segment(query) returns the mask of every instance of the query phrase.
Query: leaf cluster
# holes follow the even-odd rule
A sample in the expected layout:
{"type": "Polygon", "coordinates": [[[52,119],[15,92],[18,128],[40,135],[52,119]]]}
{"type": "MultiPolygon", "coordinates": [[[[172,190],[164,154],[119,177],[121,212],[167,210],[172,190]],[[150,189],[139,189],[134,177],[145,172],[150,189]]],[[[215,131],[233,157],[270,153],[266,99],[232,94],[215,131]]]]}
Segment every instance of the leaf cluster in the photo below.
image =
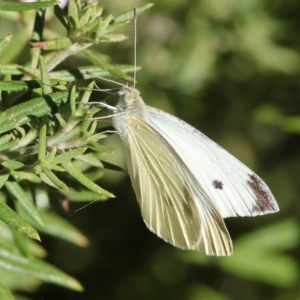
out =
{"type": "MultiPolygon", "coordinates": [[[[132,71],[133,67],[125,65],[118,66],[109,64],[103,54],[97,53],[89,49],[93,45],[104,42],[120,42],[127,37],[112,32],[130,22],[133,17],[133,11],[128,11],[117,16],[103,16],[103,10],[96,1],[70,0],[67,8],[62,9],[56,1],[46,1],[23,3],[0,2],[0,10],[21,13],[28,10],[36,10],[35,19],[30,42],[31,47],[30,60],[25,64],[0,63],[0,221],[1,240],[0,245],[0,299],[15,299],[9,288],[33,290],[42,281],[60,285],[79,291],[83,289],[78,281],[43,260],[47,252],[38,244],[27,238],[41,240],[37,231],[63,239],[78,246],[85,246],[89,243],[85,236],[53,210],[51,202],[59,200],[76,201],[105,200],[115,196],[101,187],[95,182],[102,176],[104,167],[119,169],[100,160],[106,154],[115,151],[100,144],[107,134],[98,133],[95,115],[102,110],[101,106],[93,106],[88,103],[94,85],[93,81],[85,88],[77,89],[75,81],[110,75],[132,82],[133,78],[125,73],[132,71]],[[45,24],[45,11],[51,10],[53,18],[57,18],[66,31],[66,35],[45,41],[42,37],[45,24]],[[79,55],[87,60],[90,64],[71,70],[57,67],[69,57],[79,55]]],[[[8,49],[13,38],[12,34],[8,34],[0,39],[0,58],[8,49]]],[[[150,4],[139,8],[139,12],[149,9],[150,4]]]]}

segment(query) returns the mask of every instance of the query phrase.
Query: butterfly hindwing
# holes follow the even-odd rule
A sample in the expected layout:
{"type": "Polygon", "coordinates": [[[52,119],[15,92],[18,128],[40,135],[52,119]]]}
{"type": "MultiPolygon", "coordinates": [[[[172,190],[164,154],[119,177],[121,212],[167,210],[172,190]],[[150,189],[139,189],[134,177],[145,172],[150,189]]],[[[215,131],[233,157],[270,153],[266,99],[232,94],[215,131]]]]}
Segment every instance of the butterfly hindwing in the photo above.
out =
{"type": "Polygon", "coordinates": [[[271,192],[267,186],[257,175],[241,162],[203,134],[185,122],[175,117],[160,110],[148,106],[149,121],[150,125],[161,132],[167,142],[172,146],[194,175],[196,179],[206,192],[210,198],[215,204],[223,218],[235,216],[252,216],[275,212],[279,210],[277,203],[271,192]]]}

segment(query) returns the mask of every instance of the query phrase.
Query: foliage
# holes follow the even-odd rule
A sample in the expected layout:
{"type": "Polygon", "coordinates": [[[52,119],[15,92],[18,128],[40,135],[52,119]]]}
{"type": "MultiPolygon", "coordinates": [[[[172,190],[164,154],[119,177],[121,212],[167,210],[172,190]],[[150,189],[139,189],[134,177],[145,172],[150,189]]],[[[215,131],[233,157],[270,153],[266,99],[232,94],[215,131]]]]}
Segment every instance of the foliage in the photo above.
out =
{"type": "MultiPolygon", "coordinates": [[[[53,196],[57,199],[66,198],[71,201],[79,198],[87,201],[91,199],[105,200],[114,196],[94,182],[102,176],[103,164],[100,159],[105,154],[115,151],[98,143],[107,136],[97,132],[97,122],[93,116],[102,109],[87,104],[93,89],[93,82],[85,89],[78,90],[74,84],[79,79],[87,79],[110,74],[128,81],[133,81],[126,73],[133,68],[129,66],[111,66],[100,54],[87,50],[90,46],[103,42],[121,42],[125,37],[111,32],[128,23],[133,16],[133,12],[126,12],[116,17],[110,16],[102,17],[102,9],[94,2],[70,1],[66,13],[53,1],[36,3],[18,3],[0,2],[0,10],[20,11],[36,9],[34,28],[31,38],[31,60],[24,65],[7,63],[0,66],[2,76],[1,87],[0,141],[1,153],[1,188],[0,219],[3,223],[0,228],[7,234],[1,241],[1,278],[0,293],[5,298],[14,298],[7,288],[33,290],[39,281],[54,283],[80,292],[83,288],[78,281],[54,267],[42,261],[45,254],[44,250],[34,242],[17,233],[17,231],[33,239],[41,240],[36,230],[65,240],[79,246],[87,246],[88,241],[76,228],[53,212],[50,201],[53,196]],[[66,36],[43,41],[42,34],[45,22],[45,6],[53,6],[54,15],[67,30],[66,36]],[[77,54],[83,55],[95,65],[68,70],[51,71],[68,57],[77,54]],[[96,175],[91,172],[92,167],[99,169],[96,175]],[[15,273],[13,278],[5,273],[15,273]],[[41,56],[42,48],[46,54],[41,56]],[[54,189],[53,195],[48,194],[54,189]],[[10,206],[14,207],[16,211],[12,210],[10,206]]],[[[13,35],[9,34],[0,40],[1,55],[9,46],[13,35]]],[[[146,5],[138,10],[141,12],[150,6],[146,5]]]]}

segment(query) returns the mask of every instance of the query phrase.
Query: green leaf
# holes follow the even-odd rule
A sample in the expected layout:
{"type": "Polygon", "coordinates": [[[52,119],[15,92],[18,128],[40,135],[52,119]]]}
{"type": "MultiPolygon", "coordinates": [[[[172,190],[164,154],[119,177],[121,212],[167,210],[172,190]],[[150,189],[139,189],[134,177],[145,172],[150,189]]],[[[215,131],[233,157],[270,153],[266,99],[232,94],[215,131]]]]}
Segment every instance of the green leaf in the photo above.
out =
{"type": "Polygon", "coordinates": [[[11,39],[12,35],[13,34],[9,34],[4,37],[0,39],[0,58],[2,54],[6,49],[11,39]]]}
{"type": "Polygon", "coordinates": [[[41,181],[41,179],[36,175],[32,173],[15,171],[11,171],[11,175],[15,178],[16,181],[27,180],[33,183],[40,183],[41,181]]]}
{"type": "Polygon", "coordinates": [[[1,221],[2,221],[10,227],[33,239],[39,240],[40,242],[40,238],[36,230],[30,225],[26,222],[14,211],[4,203],[0,201],[0,217],[1,221]]]}
{"type": "Polygon", "coordinates": [[[88,155],[80,155],[76,157],[76,159],[84,162],[92,166],[100,168],[103,168],[103,164],[102,163],[99,159],[95,157],[91,154],[86,154],[88,155]]]}
{"type": "Polygon", "coordinates": [[[4,186],[7,181],[9,177],[9,174],[1,174],[0,177],[0,189],[4,186]]]}
{"type": "Polygon", "coordinates": [[[59,50],[64,49],[72,45],[72,41],[69,38],[65,37],[58,37],[60,38],[55,38],[47,41],[33,42],[30,43],[31,46],[45,50],[49,51],[50,50],[59,50]]]}
{"type": "Polygon", "coordinates": [[[78,202],[89,202],[97,200],[101,201],[102,200],[106,200],[106,196],[104,199],[100,197],[98,193],[93,192],[89,190],[80,190],[69,188],[69,190],[68,192],[60,191],[60,193],[64,195],[68,200],[78,202]]]}
{"type": "Polygon", "coordinates": [[[52,89],[50,82],[50,80],[47,67],[42,56],[40,56],[39,63],[39,68],[41,76],[41,78],[42,86],[41,84],[43,95],[47,95],[51,94],[53,90],[52,89]]]}
{"type": "Polygon", "coordinates": [[[101,197],[114,198],[115,196],[107,191],[103,189],[96,184],[90,180],[81,172],[76,168],[75,168],[71,162],[64,162],[66,163],[62,163],[62,165],[68,173],[82,184],[92,191],[98,193],[101,197]]]}
{"type": "Polygon", "coordinates": [[[59,189],[47,176],[45,173],[41,172],[40,171],[39,175],[42,181],[51,187],[56,188],[54,189],[59,189]]]}
{"type": "Polygon", "coordinates": [[[82,108],[83,104],[82,106],[83,103],[88,103],[89,100],[93,90],[95,82],[94,81],[90,83],[89,84],[86,89],[83,95],[79,105],[78,104],[78,108],[82,108]]]}
{"type": "Polygon", "coordinates": [[[17,253],[13,253],[6,250],[2,247],[0,250],[0,268],[16,274],[23,274],[40,280],[46,282],[59,285],[70,289],[82,292],[83,288],[77,280],[45,262],[38,259],[32,258],[27,258],[17,253]]]}
{"type": "Polygon", "coordinates": [[[102,59],[101,56],[98,55],[90,51],[86,50],[82,51],[86,58],[90,60],[93,64],[99,67],[103,70],[118,78],[122,79],[128,82],[133,82],[133,78],[131,76],[127,75],[121,71],[116,67],[109,64],[102,59]]]}
{"type": "Polygon", "coordinates": [[[119,42],[123,41],[128,38],[125,35],[121,34],[107,34],[104,36],[100,36],[99,39],[101,42],[119,42]]]}
{"type": "Polygon", "coordinates": [[[256,255],[260,256],[263,255],[267,255],[271,253],[275,253],[279,251],[292,249],[299,245],[300,239],[300,229],[297,223],[292,219],[286,219],[276,223],[262,228],[261,229],[243,236],[239,240],[235,242],[235,249],[240,253],[253,256],[256,255]]]}
{"type": "Polygon", "coordinates": [[[14,2],[0,1],[0,10],[9,11],[20,11],[33,10],[50,7],[55,5],[59,3],[58,1],[54,0],[49,0],[51,1],[26,2],[28,3],[14,2]]]}
{"type": "Polygon", "coordinates": [[[7,300],[15,300],[14,296],[12,294],[8,288],[0,281],[0,299],[7,300]]]}
{"type": "MultiPolygon", "coordinates": [[[[52,182],[51,186],[55,187],[59,189],[67,191],[68,190],[68,186],[57,177],[51,170],[51,168],[49,164],[45,162],[41,165],[43,172],[48,179],[49,180],[52,182]]],[[[43,180],[42,176],[41,179],[43,180]]]]}
{"type": "MultiPolygon", "coordinates": [[[[133,9],[129,9],[131,10],[125,11],[126,12],[120,14],[116,16],[112,19],[111,24],[119,23],[124,21],[133,19],[134,15],[133,9]]],[[[139,14],[150,8],[154,5],[153,3],[149,3],[145,5],[138,8],[137,7],[138,14],[139,14]]]]}
{"type": "MultiPolygon", "coordinates": [[[[42,227],[37,224],[34,224],[39,231],[64,240],[81,247],[86,247],[89,243],[88,239],[76,228],[66,220],[53,213],[45,211],[40,211],[41,214],[44,221],[45,225],[46,226],[42,227]]],[[[31,221],[28,219],[29,223],[31,221]]]]}
{"type": "Polygon", "coordinates": [[[21,70],[25,68],[21,66],[16,64],[0,64],[0,74],[3,75],[21,75],[22,73],[22,71],[21,70]]]}
{"type": "MultiPolygon", "coordinates": [[[[0,81],[0,90],[7,91],[21,91],[31,89],[41,88],[41,81],[37,80],[28,80],[26,81],[0,81]]],[[[55,80],[51,79],[49,82],[49,85],[52,86],[62,85],[66,85],[66,82],[61,80],[55,80]]],[[[0,67],[1,69],[1,65],[0,67]]]]}
{"type": "Polygon", "coordinates": [[[51,161],[48,162],[51,164],[60,164],[60,163],[68,161],[82,154],[86,151],[87,148],[85,147],[78,147],[80,148],[73,149],[66,152],[58,155],[54,157],[51,161]]]}
{"type": "MultiPolygon", "coordinates": [[[[93,79],[99,77],[106,77],[110,75],[110,73],[106,71],[105,71],[97,66],[83,66],[85,67],[80,67],[76,69],[68,70],[63,70],[50,72],[49,75],[52,78],[59,78],[63,81],[74,81],[80,79],[93,79]]],[[[134,69],[134,66],[128,65],[114,65],[114,67],[118,69],[124,73],[133,73],[134,69]]],[[[140,67],[137,67],[137,71],[141,69],[140,67]]],[[[0,66],[0,74],[1,72],[1,64],[0,66]]]]}
{"type": "Polygon", "coordinates": [[[94,21],[95,20],[100,18],[102,14],[103,10],[103,8],[102,7],[98,7],[97,2],[91,2],[89,3],[85,3],[80,12],[79,11],[80,21],[81,27],[83,27],[89,23],[94,21]]]}
{"type": "Polygon", "coordinates": [[[16,139],[11,141],[10,141],[6,143],[1,144],[0,147],[0,152],[11,148],[17,145],[18,144],[18,140],[16,139]]]}
{"type": "Polygon", "coordinates": [[[73,0],[69,0],[68,9],[68,17],[70,22],[72,26],[78,29],[79,27],[80,29],[80,25],[78,17],[78,10],[77,3],[73,0]]]}
{"type": "Polygon", "coordinates": [[[299,273],[295,261],[290,257],[279,254],[279,251],[295,248],[299,244],[300,236],[300,230],[298,225],[293,219],[283,221],[244,236],[234,243],[234,255],[228,258],[220,258],[217,263],[225,270],[238,276],[250,279],[259,280],[271,284],[286,287],[294,285],[299,278],[299,273]]]}
{"type": "Polygon", "coordinates": [[[5,186],[8,191],[18,202],[23,208],[40,226],[44,226],[44,223],[39,213],[32,200],[29,196],[17,182],[12,182],[6,181],[5,186]]]}
{"type": "Polygon", "coordinates": [[[43,97],[36,98],[17,105],[4,111],[0,115],[0,133],[2,133],[32,121],[32,117],[40,117],[49,114],[51,111],[51,107],[49,103],[54,103],[52,104],[58,106],[62,104],[67,102],[69,96],[69,92],[56,92],[43,97]]]}
{"type": "Polygon", "coordinates": [[[297,282],[299,278],[299,274],[298,269],[296,265],[296,261],[290,257],[282,255],[273,255],[257,257],[247,257],[245,256],[241,257],[240,254],[237,258],[235,254],[232,256],[227,258],[228,260],[226,261],[221,257],[222,262],[220,264],[226,271],[236,275],[243,278],[265,282],[274,285],[284,287],[288,287],[293,286],[297,282]]]}
{"type": "Polygon", "coordinates": [[[4,136],[0,137],[0,145],[4,144],[10,141],[13,137],[13,135],[11,134],[5,134],[7,135],[2,135],[4,136]]]}
{"type": "Polygon", "coordinates": [[[45,123],[40,129],[39,133],[39,137],[38,154],[38,159],[40,160],[44,158],[46,154],[47,140],[47,126],[45,123]]]}
{"type": "Polygon", "coordinates": [[[13,170],[22,169],[24,166],[24,164],[18,161],[10,160],[9,160],[2,162],[1,165],[8,169],[13,170]]]}
{"type": "MultiPolygon", "coordinates": [[[[48,255],[47,254],[46,250],[43,248],[41,243],[35,239],[29,238],[25,235],[22,233],[11,228],[4,223],[0,221],[0,230],[1,234],[0,247],[2,247],[2,245],[7,248],[11,249],[12,252],[17,252],[21,251],[25,255],[24,253],[29,256],[34,256],[40,258],[44,258],[48,255]],[[23,250],[25,247],[27,250],[25,253],[23,250]]],[[[23,220],[28,221],[23,217],[22,215],[23,220]]],[[[1,279],[1,274],[0,277],[1,279]]]]}

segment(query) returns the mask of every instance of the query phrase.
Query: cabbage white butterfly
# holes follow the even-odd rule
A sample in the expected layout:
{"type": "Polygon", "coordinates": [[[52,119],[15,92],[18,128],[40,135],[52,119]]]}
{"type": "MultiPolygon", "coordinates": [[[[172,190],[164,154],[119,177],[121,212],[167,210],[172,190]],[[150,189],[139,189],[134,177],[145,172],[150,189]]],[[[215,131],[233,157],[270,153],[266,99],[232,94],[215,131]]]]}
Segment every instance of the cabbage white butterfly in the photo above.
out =
{"type": "Polygon", "coordinates": [[[163,111],[146,105],[135,88],[124,86],[119,92],[120,97],[112,118],[115,127],[124,147],[125,157],[129,175],[140,206],[143,218],[149,229],[168,242],[180,248],[202,251],[209,255],[232,255],[232,242],[223,219],[227,217],[242,216],[253,216],[276,212],[280,209],[267,185],[251,170],[221,147],[197,130],[185,122],[163,111]]]}
{"type": "Polygon", "coordinates": [[[176,247],[201,251],[209,255],[223,256],[232,254],[232,242],[223,218],[238,216],[253,216],[276,212],[280,210],[275,199],[266,184],[251,170],[221,147],[197,130],[185,122],[163,111],[146,105],[135,87],[123,86],[119,92],[120,98],[115,108],[108,106],[113,112],[112,120],[123,145],[128,172],[145,222],[149,229],[168,242],[176,247]]]}

